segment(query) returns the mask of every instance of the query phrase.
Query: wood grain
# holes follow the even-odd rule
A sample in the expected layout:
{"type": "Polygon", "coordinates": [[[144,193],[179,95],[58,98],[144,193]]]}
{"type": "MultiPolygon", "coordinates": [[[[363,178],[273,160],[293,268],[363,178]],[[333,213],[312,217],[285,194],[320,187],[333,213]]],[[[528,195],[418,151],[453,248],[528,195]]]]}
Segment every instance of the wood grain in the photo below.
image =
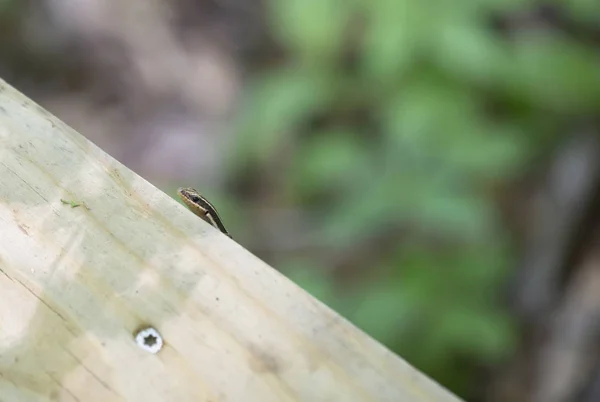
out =
{"type": "Polygon", "coordinates": [[[12,401],[378,401],[459,401],[453,396],[271,268],[121,164],[0,79],[0,349],[0,401],[12,401]],[[150,324],[163,335],[165,346],[156,356],[139,348],[134,341],[135,331],[150,324]],[[60,199],[85,204],[74,208],[60,199]]]}

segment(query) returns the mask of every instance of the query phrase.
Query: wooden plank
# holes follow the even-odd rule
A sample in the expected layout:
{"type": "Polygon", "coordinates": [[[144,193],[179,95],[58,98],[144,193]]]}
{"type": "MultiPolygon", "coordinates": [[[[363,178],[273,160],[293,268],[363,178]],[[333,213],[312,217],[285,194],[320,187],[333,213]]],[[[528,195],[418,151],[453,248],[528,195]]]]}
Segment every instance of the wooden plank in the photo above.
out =
{"type": "Polygon", "coordinates": [[[0,81],[0,330],[0,400],[5,401],[324,401],[455,401],[459,400],[222,234],[131,171],[4,82],[0,81]],[[166,345],[155,355],[141,349],[134,342],[135,331],[149,324],[161,332],[166,345]],[[74,208],[61,200],[85,204],[74,208]]]}

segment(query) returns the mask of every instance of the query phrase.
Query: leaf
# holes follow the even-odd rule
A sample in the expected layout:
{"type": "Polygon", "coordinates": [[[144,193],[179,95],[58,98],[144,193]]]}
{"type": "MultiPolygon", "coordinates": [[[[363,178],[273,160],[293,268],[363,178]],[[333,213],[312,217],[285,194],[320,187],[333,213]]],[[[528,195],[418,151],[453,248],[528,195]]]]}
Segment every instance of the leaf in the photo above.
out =
{"type": "Polygon", "coordinates": [[[384,132],[392,149],[412,153],[417,156],[428,158],[431,154],[444,150],[445,146],[469,135],[472,123],[476,121],[477,116],[477,106],[474,99],[458,87],[450,85],[433,78],[416,76],[412,85],[407,86],[391,100],[382,113],[384,132]]]}
{"type": "Polygon", "coordinates": [[[348,186],[355,186],[358,179],[367,168],[370,156],[364,145],[358,139],[352,129],[340,128],[327,131],[313,133],[310,139],[306,141],[296,156],[296,160],[290,182],[295,190],[300,194],[307,195],[329,189],[342,189],[348,186]]]}
{"type": "Polygon", "coordinates": [[[432,54],[441,69],[451,74],[462,81],[487,85],[494,84],[500,79],[503,69],[510,62],[507,46],[498,35],[493,33],[487,26],[474,19],[459,18],[455,20],[443,20],[435,29],[436,33],[432,40],[432,54]]]}
{"type": "Polygon", "coordinates": [[[318,71],[290,67],[275,71],[254,83],[249,89],[242,107],[243,112],[237,123],[235,146],[238,154],[252,160],[264,161],[274,154],[285,141],[296,134],[299,126],[312,115],[329,104],[335,91],[335,79],[329,79],[318,71]]]}
{"type": "Polygon", "coordinates": [[[373,85],[385,84],[401,75],[411,67],[415,61],[417,54],[422,50],[422,46],[428,34],[428,13],[422,2],[411,0],[372,0],[364,3],[367,24],[362,45],[361,68],[365,76],[373,80],[373,85]]]}
{"type": "Polygon", "coordinates": [[[523,134],[518,127],[500,123],[474,124],[471,138],[465,139],[449,146],[446,153],[441,156],[443,163],[453,167],[466,176],[476,177],[481,180],[499,179],[508,177],[524,166],[530,151],[523,134]]]}
{"type": "Polygon", "coordinates": [[[598,24],[600,12],[600,3],[596,0],[569,0],[571,1],[561,2],[561,3],[573,16],[582,22],[593,24],[598,24]]]}
{"type": "Polygon", "coordinates": [[[356,325],[364,330],[372,336],[385,344],[389,344],[395,341],[405,333],[410,332],[418,321],[417,318],[418,312],[413,301],[404,293],[402,284],[396,281],[379,282],[368,288],[358,297],[360,301],[355,300],[354,303],[358,302],[358,306],[353,313],[349,315],[349,319],[356,325]]]}
{"type": "Polygon", "coordinates": [[[408,162],[421,168],[424,175],[422,180],[427,180],[427,175],[434,174],[435,169],[445,171],[447,177],[461,177],[463,181],[500,178],[513,172],[524,163],[528,154],[528,149],[525,137],[518,126],[502,122],[488,122],[473,98],[466,92],[452,86],[439,84],[434,81],[422,81],[409,86],[390,103],[387,110],[382,114],[386,138],[389,143],[388,152],[402,155],[395,158],[398,170],[406,169],[408,162]]]}
{"type": "Polygon", "coordinates": [[[513,97],[526,99],[537,107],[556,111],[579,114],[597,111],[600,106],[600,56],[588,48],[576,42],[569,41],[556,35],[547,34],[541,35],[522,35],[514,46],[513,57],[513,63],[505,70],[504,75],[505,84],[513,97]]]}
{"type": "Polygon", "coordinates": [[[409,206],[414,199],[410,186],[403,186],[394,175],[377,174],[372,169],[365,171],[362,179],[357,181],[357,186],[338,196],[339,200],[323,219],[323,242],[332,247],[357,243],[379,232],[381,229],[405,219],[410,212],[409,206]]]}
{"type": "Polygon", "coordinates": [[[318,262],[308,259],[293,259],[285,261],[279,265],[279,269],[292,281],[316,298],[329,305],[333,308],[335,308],[337,297],[335,297],[334,284],[331,277],[326,274],[326,267],[318,266],[318,262]]]}
{"type": "Polygon", "coordinates": [[[280,40],[284,44],[296,55],[311,63],[327,61],[339,52],[344,39],[344,33],[348,26],[353,9],[351,1],[345,0],[272,0],[267,3],[267,9],[270,22],[273,31],[280,40]]]}
{"type": "Polygon", "coordinates": [[[516,345],[515,332],[512,322],[508,316],[494,311],[471,306],[470,308],[458,308],[446,311],[438,317],[437,327],[435,333],[436,342],[446,344],[445,349],[451,349],[475,356],[490,363],[497,362],[510,354],[516,345]]]}
{"type": "Polygon", "coordinates": [[[431,232],[448,236],[458,236],[462,238],[471,240],[481,237],[487,238],[495,232],[496,226],[496,220],[495,211],[487,200],[470,194],[466,192],[453,192],[445,186],[439,188],[431,187],[432,194],[423,196],[422,202],[415,206],[413,212],[416,222],[426,229],[431,232]]]}

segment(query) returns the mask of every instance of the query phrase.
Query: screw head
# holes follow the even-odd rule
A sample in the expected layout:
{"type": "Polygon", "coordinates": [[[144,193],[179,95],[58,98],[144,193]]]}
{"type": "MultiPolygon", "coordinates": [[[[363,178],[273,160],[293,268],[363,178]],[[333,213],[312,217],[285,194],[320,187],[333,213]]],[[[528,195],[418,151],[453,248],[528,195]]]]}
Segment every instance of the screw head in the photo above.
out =
{"type": "Polygon", "coordinates": [[[156,329],[149,327],[139,331],[135,336],[135,340],[138,346],[143,349],[151,353],[156,354],[162,348],[163,344],[163,340],[161,336],[156,329]]]}

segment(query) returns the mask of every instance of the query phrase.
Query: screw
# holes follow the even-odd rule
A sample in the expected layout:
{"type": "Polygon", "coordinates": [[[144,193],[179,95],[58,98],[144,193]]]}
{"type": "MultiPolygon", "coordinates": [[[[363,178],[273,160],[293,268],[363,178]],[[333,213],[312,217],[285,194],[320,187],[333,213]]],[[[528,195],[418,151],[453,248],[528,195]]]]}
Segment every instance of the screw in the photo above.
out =
{"type": "Polygon", "coordinates": [[[162,338],[156,329],[149,327],[138,332],[135,337],[136,342],[140,348],[145,350],[154,354],[158,353],[163,346],[163,342],[162,338]]]}

